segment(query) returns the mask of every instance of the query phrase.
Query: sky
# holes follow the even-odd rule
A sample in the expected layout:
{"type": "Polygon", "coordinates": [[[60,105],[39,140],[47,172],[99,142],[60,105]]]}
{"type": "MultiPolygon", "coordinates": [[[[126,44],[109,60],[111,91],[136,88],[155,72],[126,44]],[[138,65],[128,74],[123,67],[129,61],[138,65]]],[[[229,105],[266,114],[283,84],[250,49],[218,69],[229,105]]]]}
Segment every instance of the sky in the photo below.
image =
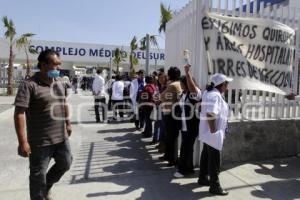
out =
{"type": "MultiPolygon", "coordinates": [[[[18,36],[29,31],[36,34],[33,39],[40,40],[86,43],[118,45],[121,46],[128,46],[134,35],[139,39],[145,36],[146,32],[152,35],[158,35],[159,47],[164,49],[164,40],[165,36],[163,33],[159,35],[158,31],[160,18],[160,1],[173,10],[178,10],[185,6],[189,0],[25,0],[0,0],[0,17],[7,16],[14,21],[18,36]]],[[[4,29],[2,24],[0,27],[0,38],[4,33],[4,29]]]]}

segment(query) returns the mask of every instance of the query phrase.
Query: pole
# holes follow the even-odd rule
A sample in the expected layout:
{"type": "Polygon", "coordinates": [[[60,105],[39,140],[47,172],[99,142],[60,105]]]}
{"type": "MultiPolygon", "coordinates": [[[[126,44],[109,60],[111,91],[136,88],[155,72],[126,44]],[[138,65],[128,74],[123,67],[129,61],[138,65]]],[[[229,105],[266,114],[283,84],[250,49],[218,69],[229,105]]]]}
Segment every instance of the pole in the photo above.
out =
{"type": "Polygon", "coordinates": [[[146,75],[149,75],[149,58],[150,44],[150,35],[148,34],[146,34],[146,67],[145,65],[146,71],[146,75]]]}
{"type": "Polygon", "coordinates": [[[112,57],[110,57],[109,68],[110,68],[109,75],[109,80],[113,79],[112,78],[112,57]]]}
{"type": "Polygon", "coordinates": [[[3,75],[2,68],[3,64],[2,66],[2,61],[0,61],[0,88],[2,85],[3,75]]]}

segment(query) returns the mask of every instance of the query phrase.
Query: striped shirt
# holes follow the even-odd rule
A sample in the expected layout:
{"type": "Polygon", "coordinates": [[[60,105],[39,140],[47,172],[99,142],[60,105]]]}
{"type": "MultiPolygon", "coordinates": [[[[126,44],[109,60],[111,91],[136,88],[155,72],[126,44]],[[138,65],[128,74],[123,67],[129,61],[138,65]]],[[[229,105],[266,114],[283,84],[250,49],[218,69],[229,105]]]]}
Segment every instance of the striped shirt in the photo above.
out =
{"type": "Polygon", "coordinates": [[[50,85],[44,82],[40,78],[40,74],[36,73],[35,75],[21,83],[19,87],[18,92],[15,99],[14,105],[27,108],[26,111],[27,136],[29,144],[32,146],[46,146],[59,143],[64,141],[67,137],[65,124],[65,120],[64,101],[66,97],[67,93],[67,85],[59,78],[50,85]]]}

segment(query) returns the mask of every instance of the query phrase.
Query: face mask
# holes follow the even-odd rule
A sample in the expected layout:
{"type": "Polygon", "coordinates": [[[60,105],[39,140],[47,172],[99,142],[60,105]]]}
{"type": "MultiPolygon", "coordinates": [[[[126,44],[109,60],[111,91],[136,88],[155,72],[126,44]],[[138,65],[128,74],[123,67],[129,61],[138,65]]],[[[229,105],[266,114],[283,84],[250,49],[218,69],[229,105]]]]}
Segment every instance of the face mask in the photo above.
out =
{"type": "Polygon", "coordinates": [[[59,77],[60,73],[60,71],[56,70],[51,70],[47,72],[47,76],[50,78],[55,78],[59,77]]]}

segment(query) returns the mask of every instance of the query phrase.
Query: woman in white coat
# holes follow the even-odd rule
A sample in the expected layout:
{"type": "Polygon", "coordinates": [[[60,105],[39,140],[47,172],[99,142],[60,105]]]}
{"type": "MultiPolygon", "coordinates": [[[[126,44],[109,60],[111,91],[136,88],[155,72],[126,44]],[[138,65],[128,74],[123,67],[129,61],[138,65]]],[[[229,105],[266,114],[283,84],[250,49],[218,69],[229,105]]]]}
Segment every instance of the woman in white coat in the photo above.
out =
{"type": "Polygon", "coordinates": [[[210,185],[209,192],[218,195],[226,195],[229,193],[222,189],[219,181],[220,165],[220,151],[222,150],[223,144],[224,135],[227,129],[227,122],[229,111],[228,105],[225,101],[223,96],[224,92],[228,89],[228,83],[234,79],[229,78],[222,74],[216,73],[211,78],[211,84],[204,93],[202,97],[199,132],[199,138],[203,143],[203,149],[201,154],[200,169],[198,183],[200,185],[210,185]]]}

